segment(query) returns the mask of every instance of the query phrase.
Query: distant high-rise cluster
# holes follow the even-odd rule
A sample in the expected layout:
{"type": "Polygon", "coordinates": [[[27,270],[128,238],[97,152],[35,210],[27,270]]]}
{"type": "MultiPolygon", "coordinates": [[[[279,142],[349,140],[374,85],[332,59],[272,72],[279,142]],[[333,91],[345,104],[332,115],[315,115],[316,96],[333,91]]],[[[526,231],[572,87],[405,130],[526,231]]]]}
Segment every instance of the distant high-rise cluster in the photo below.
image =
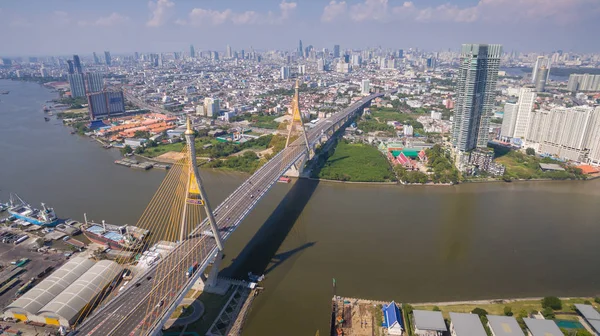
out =
{"type": "Polygon", "coordinates": [[[112,63],[111,55],[109,51],[105,51],[104,53],[105,57],[105,62],[107,66],[110,66],[112,63]]]}
{"type": "Polygon", "coordinates": [[[489,121],[494,101],[500,60],[502,53],[502,46],[495,44],[464,44],[461,51],[460,62],[452,134],[452,144],[457,151],[466,152],[479,147],[483,148],[487,146],[489,134],[489,121]]]}
{"type": "Polygon", "coordinates": [[[333,57],[336,58],[340,57],[340,45],[334,45],[333,53],[333,57]]]}
{"type": "Polygon", "coordinates": [[[196,55],[195,50],[193,45],[190,45],[190,58],[194,58],[196,55]]]}
{"type": "Polygon", "coordinates": [[[290,68],[286,66],[282,66],[280,72],[280,78],[284,80],[289,78],[290,76],[290,68]]]}

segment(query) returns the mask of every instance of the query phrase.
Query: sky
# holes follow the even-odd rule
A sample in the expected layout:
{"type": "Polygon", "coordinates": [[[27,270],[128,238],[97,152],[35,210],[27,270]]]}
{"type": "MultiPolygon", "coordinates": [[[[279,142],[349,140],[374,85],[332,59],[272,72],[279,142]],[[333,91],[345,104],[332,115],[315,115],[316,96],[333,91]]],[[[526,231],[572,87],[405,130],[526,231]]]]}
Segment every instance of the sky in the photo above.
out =
{"type": "Polygon", "coordinates": [[[461,43],[501,43],[505,51],[546,52],[557,50],[580,52],[600,52],[600,0],[416,0],[408,1],[398,0],[172,0],[20,0],[0,2],[0,56],[10,56],[87,54],[108,50],[112,53],[188,51],[191,43],[198,50],[224,50],[228,44],[235,50],[254,48],[258,50],[294,50],[300,38],[304,45],[332,49],[334,44],[340,44],[343,49],[377,47],[398,49],[419,48],[434,51],[452,49],[457,51],[461,43]]]}

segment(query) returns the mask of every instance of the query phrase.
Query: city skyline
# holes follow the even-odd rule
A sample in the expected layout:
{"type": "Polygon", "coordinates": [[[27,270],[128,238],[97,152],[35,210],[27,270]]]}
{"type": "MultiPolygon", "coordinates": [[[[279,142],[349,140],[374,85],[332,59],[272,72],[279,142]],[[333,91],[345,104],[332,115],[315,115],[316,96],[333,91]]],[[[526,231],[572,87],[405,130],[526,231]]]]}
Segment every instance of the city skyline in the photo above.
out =
{"type": "Polygon", "coordinates": [[[111,0],[101,3],[76,3],[57,1],[14,2],[0,5],[0,28],[8,32],[2,56],[37,55],[90,54],[94,51],[110,50],[116,53],[185,51],[193,43],[198,50],[224,50],[228,43],[233,50],[255,48],[293,50],[297,48],[297,41],[320,48],[332,48],[334,44],[340,44],[343,49],[380,46],[386,48],[413,47],[432,50],[454,49],[461,43],[496,43],[505,45],[505,51],[515,50],[549,52],[559,49],[577,52],[598,52],[598,46],[587,42],[589,33],[600,28],[600,23],[593,20],[600,12],[600,3],[592,0],[565,0],[543,3],[538,0],[526,0],[515,3],[505,0],[464,0],[449,2],[430,0],[416,2],[387,0],[364,0],[301,2],[271,0],[251,3],[236,1],[208,1],[200,3],[178,0],[133,1],[124,3],[111,0]],[[274,27],[287,28],[291,33],[273,35],[274,27]]]}

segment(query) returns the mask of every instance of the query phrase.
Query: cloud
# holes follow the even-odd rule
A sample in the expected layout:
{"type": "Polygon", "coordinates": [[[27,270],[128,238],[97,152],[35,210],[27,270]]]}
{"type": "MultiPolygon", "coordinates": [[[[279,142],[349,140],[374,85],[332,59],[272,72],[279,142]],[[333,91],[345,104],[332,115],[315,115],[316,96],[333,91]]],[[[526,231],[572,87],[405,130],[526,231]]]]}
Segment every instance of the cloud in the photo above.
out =
{"type": "Polygon", "coordinates": [[[348,7],[345,1],[332,0],[329,4],[324,7],[321,22],[331,22],[337,19],[348,19],[356,22],[373,21],[384,22],[396,20],[407,20],[419,22],[454,22],[458,23],[479,22],[513,23],[547,21],[565,25],[584,19],[594,18],[594,14],[600,13],[600,1],[594,0],[481,0],[474,6],[461,7],[448,3],[437,6],[421,7],[415,6],[413,2],[407,1],[398,6],[390,6],[387,0],[366,0],[348,7]]]}
{"type": "Polygon", "coordinates": [[[108,16],[99,18],[95,20],[91,21],[86,21],[82,20],[78,22],[78,26],[100,26],[107,27],[114,26],[129,22],[130,18],[126,16],[113,12],[108,16]]]}
{"type": "Polygon", "coordinates": [[[321,17],[321,21],[326,22],[332,22],[337,18],[344,15],[347,10],[347,5],[345,1],[338,1],[332,0],[324,9],[323,13],[321,17]]]}
{"type": "Polygon", "coordinates": [[[147,21],[146,25],[150,27],[158,27],[163,25],[168,18],[172,7],[174,6],[174,2],[167,0],[156,0],[156,2],[150,1],[148,5],[151,11],[151,18],[147,21]]]}
{"type": "Polygon", "coordinates": [[[208,24],[213,25],[221,25],[229,22],[235,25],[268,24],[281,24],[290,17],[298,5],[294,2],[287,2],[284,0],[279,5],[279,12],[274,12],[270,11],[265,14],[253,11],[238,12],[228,9],[222,11],[202,8],[193,8],[186,19],[181,19],[175,20],[176,24],[182,25],[199,26],[208,24]]]}

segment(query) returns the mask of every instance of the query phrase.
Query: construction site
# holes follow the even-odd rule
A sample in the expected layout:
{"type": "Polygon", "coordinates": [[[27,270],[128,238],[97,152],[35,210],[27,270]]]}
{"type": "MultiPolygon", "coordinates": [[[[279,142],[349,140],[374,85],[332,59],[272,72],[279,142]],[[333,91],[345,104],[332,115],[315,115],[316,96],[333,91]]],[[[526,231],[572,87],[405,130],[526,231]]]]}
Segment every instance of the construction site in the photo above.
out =
{"type": "Polygon", "coordinates": [[[338,296],[332,297],[331,336],[372,336],[387,335],[387,329],[382,326],[383,319],[382,306],[387,302],[342,297],[338,296]]]}

